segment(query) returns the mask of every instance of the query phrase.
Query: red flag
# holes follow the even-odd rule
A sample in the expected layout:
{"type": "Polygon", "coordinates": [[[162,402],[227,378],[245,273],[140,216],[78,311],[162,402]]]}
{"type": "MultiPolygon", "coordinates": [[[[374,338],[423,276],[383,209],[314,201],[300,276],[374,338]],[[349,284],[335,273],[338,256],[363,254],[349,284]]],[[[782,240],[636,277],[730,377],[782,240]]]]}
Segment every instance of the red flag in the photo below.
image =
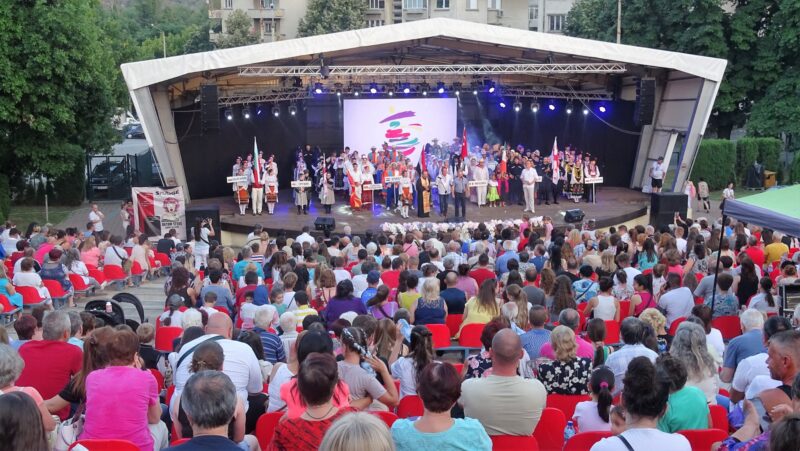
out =
{"type": "Polygon", "coordinates": [[[260,162],[256,138],[254,136],[253,163],[253,169],[252,167],[253,175],[253,185],[261,185],[263,182],[261,172],[261,162],[260,162]]]}
{"type": "Polygon", "coordinates": [[[467,140],[466,127],[464,127],[463,132],[461,151],[461,156],[462,160],[466,159],[468,155],[468,147],[467,140]]]}
{"type": "Polygon", "coordinates": [[[421,173],[427,171],[426,158],[426,154],[428,147],[429,149],[429,144],[426,144],[423,148],[421,154],[420,161],[420,175],[422,174],[421,173]]]}

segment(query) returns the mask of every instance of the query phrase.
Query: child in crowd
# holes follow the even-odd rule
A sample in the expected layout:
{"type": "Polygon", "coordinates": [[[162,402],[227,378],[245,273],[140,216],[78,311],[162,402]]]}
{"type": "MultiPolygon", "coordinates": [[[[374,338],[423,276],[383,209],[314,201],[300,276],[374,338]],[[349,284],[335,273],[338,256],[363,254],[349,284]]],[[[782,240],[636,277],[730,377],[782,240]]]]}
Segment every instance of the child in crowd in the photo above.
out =
{"type": "Polygon", "coordinates": [[[657,302],[661,294],[661,289],[666,283],[665,274],[667,269],[666,265],[662,264],[656,264],[652,269],[652,291],[655,297],[656,297],[655,301],[657,302]]]}
{"type": "Polygon", "coordinates": [[[295,293],[294,301],[297,307],[297,309],[293,312],[294,314],[300,322],[306,317],[310,315],[316,315],[319,313],[309,306],[309,298],[307,293],[303,291],[300,291],[295,293]]]}
{"type": "Polygon", "coordinates": [[[282,282],[273,285],[272,289],[269,294],[270,302],[276,309],[279,316],[287,310],[284,304],[284,298],[285,290],[282,282]]]}
{"type": "Polygon", "coordinates": [[[612,427],[610,420],[611,410],[613,398],[611,392],[614,388],[615,381],[613,371],[605,366],[601,366],[592,372],[589,382],[590,399],[592,400],[580,402],[576,405],[573,418],[576,420],[580,432],[599,431],[610,431],[612,427]]]}
{"type": "Polygon", "coordinates": [[[735,295],[729,291],[733,283],[733,276],[726,273],[722,273],[717,276],[717,292],[715,297],[710,296],[704,299],[704,305],[711,306],[713,298],[713,318],[724,316],[737,316],[739,309],[739,302],[735,295]]]}
{"type": "Polygon", "coordinates": [[[599,318],[593,318],[587,322],[587,336],[595,349],[593,360],[593,367],[597,367],[604,364],[612,350],[611,346],[606,346],[604,342],[607,334],[606,330],[605,321],[599,318]]]}
{"type": "Polygon", "coordinates": [[[254,296],[252,292],[245,293],[245,302],[241,305],[239,314],[240,314],[242,321],[241,330],[252,330],[254,326],[254,320],[256,311],[259,307],[253,304],[254,296]]]}
{"type": "Polygon", "coordinates": [[[214,314],[221,312],[215,308],[218,297],[216,293],[210,291],[205,294],[203,301],[204,305],[200,308],[207,313],[209,317],[214,314]]]}
{"type": "Polygon", "coordinates": [[[183,297],[177,294],[171,294],[167,300],[167,305],[168,311],[163,312],[160,317],[160,319],[162,326],[182,327],[182,317],[183,313],[179,309],[184,306],[184,301],[183,297]]]}
{"type": "Polygon", "coordinates": [[[619,435],[627,429],[625,408],[621,405],[617,405],[612,407],[610,414],[610,430],[613,435],[619,435]]]}

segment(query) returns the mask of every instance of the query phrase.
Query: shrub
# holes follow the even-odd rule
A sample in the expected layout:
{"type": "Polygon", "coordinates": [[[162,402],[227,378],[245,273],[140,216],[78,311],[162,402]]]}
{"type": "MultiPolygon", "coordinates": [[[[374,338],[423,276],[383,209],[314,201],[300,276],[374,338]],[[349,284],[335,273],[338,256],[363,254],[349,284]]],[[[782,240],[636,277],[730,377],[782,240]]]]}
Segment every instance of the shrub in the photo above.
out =
{"type": "Polygon", "coordinates": [[[736,158],[736,144],[729,140],[705,139],[700,144],[697,156],[694,163],[690,177],[696,184],[701,177],[706,181],[711,190],[718,190],[724,188],[730,180],[735,180],[736,158]]]}
{"type": "Polygon", "coordinates": [[[12,196],[8,177],[4,174],[0,174],[0,222],[4,221],[8,218],[10,213],[11,199],[12,196]]]}
{"type": "Polygon", "coordinates": [[[794,160],[790,169],[790,183],[800,183],[800,152],[797,152],[794,160]]]}
{"type": "Polygon", "coordinates": [[[736,141],[736,164],[735,173],[737,174],[739,183],[744,183],[746,178],[747,170],[754,161],[759,158],[759,138],[744,138],[736,141]]]}
{"type": "Polygon", "coordinates": [[[782,147],[782,141],[775,138],[755,138],[758,144],[759,160],[764,166],[765,170],[780,172],[781,167],[780,160],[780,154],[782,147]]]}
{"type": "Polygon", "coordinates": [[[85,165],[83,159],[79,157],[75,159],[75,163],[73,169],[61,176],[54,179],[52,186],[55,193],[55,200],[59,205],[70,206],[77,206],[81,204],[85,197],[85,180],[86,182],[85,165]]]}

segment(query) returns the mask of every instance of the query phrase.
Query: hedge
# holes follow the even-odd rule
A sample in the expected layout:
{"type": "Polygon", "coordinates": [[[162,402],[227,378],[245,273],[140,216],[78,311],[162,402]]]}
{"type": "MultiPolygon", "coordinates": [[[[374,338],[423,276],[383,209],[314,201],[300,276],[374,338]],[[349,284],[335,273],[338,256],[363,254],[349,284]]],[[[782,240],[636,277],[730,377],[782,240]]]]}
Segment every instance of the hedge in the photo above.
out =
{"type": "Polygon", "coordinates": [[[711,190],[716,190],[723,189],[730,181],[735,180],[736,161],[737,151],[736,146],[734,142],[728,140],[710,139],[704,139],[699,146],[698,154],[695,160],[690,177],[696,184],[701,178],[705,180],[711,190]]]}
{"type": "Polygon", "coordinates": [[[86,180],[85,165],[83,158],[79,157],[75,159],[75,163],[72,170],[61,176],[54,179],[52,184],[52,188],[55,193],[55,200],[59,205],[70,206],[76,206],[81,205],[85,197],[85,184],[86,180]]]}
{"type": "Polygon", "coordinates": [[[11,200],[12,195],[11,194],[10,186],[8,177],[4,174],[0,174],[0,222],[4,222],[8,218],[10,214],[11,200]]]}
{"type": "Polygon", "coordinates": [[[744,138],[736,141],[736,166],[735,173],[737,174],[739,183],[743,183],[746,179],[747,170],[754,161],[759,158],[759,138],[744,138]]]}
{"type": "Polygon", "coordinates": [[[795,158],[790,169],[790,183],[800,183],[800,153],[797,153],[795,158]]]}

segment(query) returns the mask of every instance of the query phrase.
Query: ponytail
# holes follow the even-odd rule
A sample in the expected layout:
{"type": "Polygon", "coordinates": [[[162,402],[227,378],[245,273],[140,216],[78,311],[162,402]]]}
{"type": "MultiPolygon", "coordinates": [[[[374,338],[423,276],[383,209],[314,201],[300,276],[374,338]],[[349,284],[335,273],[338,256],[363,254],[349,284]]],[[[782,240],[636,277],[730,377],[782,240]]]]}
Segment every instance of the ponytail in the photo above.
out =
{"type": "Polygon", "coordinates": [[[606,381],[600,382],[600,389],[598,393],[598,399],[597,404],[598,414],[603,421],[607,423],[609,422],[609,418],[610,408],[613,402],[613,398],[609,389],[609,385],[606,381]]]}
{"type": "Polygon", "coordinates": [[[410,345],[410,353],[414,363],[416,381],[419,382],[421,373],[426,366],[434,360],[434,354],[432,340],[432,335],[429,329],[423,326],[416,326],[411,330],[410,345]]]}
{"type": "Polygon", "coordinates": [[[773,285],[772,280],[768,277],[762,277],[760,281],[761,288],[765,291],[765,299],[770,307],[775,307],[775,301],[773,296],[771,292],[773,285]]]}
{"type": "Polygon", "coordinates": [[[163,320],[163,325],[166,326],[170,326],[171,324],[172,319],[171,319],[173,315],[176,310],[176,307],[170,304],[169,309],[169,313],[168,317],[163,320]]]}
{"type": "Polygon", "coordinates": [[[600,346],[596,346],[592,362],[592,367],[595,368],[604,364],[605,362],[605,346],[601,345],[600,346]]]}
{"type": "Polygon", "coordinates": [[[592,392],[597,395],[597,404],[598,414],[603,421],[607,423],[610,421],[610,409],[613,402],[613,398],[611,393],[615,384],[614,373],[608,366],[600,366],[593,371],[590,377],[589,384],[592,392]]]}

